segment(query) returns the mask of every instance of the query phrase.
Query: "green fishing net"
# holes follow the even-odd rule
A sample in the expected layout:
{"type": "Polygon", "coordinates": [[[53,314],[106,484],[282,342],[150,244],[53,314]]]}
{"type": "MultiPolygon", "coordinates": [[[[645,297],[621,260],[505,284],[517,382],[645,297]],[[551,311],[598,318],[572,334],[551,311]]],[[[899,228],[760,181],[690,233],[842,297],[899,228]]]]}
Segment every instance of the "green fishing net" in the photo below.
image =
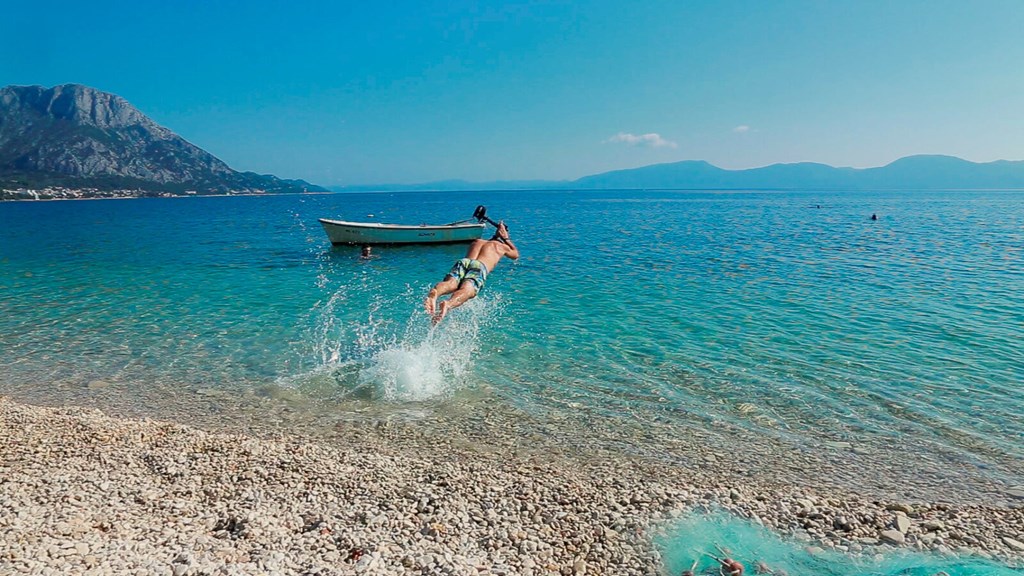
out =
{"type": "Polygon", "coordinates": [[[722,549],[727,551],[729,557],[743,563],[745,576],[767,574],[795,576],[977,576],[1024,576],[1024,570],[977,558],[955,557],[883,547],[858,555],[827,551],[799,542],[789,541],[762,527],[724,512],[705,514],[694,513],[678,521],[658,540],[667,576],[678,576],[697,562],[694,575],[720,575],[720,563],[715,559],[724,557],[722,549]]]}

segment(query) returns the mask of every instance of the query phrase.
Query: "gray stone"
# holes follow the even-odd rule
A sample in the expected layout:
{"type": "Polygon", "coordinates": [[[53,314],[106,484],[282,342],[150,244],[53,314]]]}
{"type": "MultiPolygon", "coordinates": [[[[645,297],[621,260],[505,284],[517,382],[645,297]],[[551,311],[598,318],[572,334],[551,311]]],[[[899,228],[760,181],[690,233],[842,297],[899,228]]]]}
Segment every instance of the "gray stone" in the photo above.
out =
{"type": "Polygon", "coordinates": [[[897,515],[894,520],[893,524],[896,529],[903,534],[907,533],[911,525],[911,521],[907,516],[903,515],[897,515]]]}
{"type": "Polygon", "coordinates": [[[1024,552],[1024,543],[1010,537],[1004,536],[1001,540],[1011,549],[1018,552],[1024,552]]]}
{"type": "Polygon", "coordinates": [[[905,534],[897,530],[891,530],[884,530],[879,533],[880,538],[884,542],[892,544],[901,545],[905,542],[905,534]]]}
{"type": "Polygon", "coordinates": [[[893,503],[886,505],[886,510],[892,511],[901,512],[908,515],[913,513],[913,508],[909,504],[899,503],[893,503]]]}
{"type": "Polygon", "coordinates": [[[827,447],[840,450],[846,449],[850,449],[853,445],[849,442],[841,441],[826,441],[825,444],[827,447]]]}

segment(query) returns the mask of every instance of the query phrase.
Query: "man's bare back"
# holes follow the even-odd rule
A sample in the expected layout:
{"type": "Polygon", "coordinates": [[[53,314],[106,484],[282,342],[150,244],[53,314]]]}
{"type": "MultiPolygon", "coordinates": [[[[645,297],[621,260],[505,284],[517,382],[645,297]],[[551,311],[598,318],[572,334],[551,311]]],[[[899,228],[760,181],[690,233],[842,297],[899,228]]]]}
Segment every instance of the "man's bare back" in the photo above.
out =
{"type": "Polygon", "coordinates": [[[466,257],[472,259],[477,260],[486,266],[488,271],[492,271],[500,260],[504,255],[505,244],[500,240],[486,240],[480,239],[474,241],[467,250],[466,257]]]}
{"type": "Polygon", "coordinates": [[[503,257],[518,259],[519,253],[509,236],[507,228],[503,222],[498,224],[496,236],[489,240],[476,240],[469,246],[465,258],[459,261],[442,281],[435,285],[428,294],[424,304],[428,313],[432,315],[432,321],[436,324],[450,311],[476,296],[489,274],[503,257]],[[437,298],[450,293],[451,297],[437,306],[437,298]]]}

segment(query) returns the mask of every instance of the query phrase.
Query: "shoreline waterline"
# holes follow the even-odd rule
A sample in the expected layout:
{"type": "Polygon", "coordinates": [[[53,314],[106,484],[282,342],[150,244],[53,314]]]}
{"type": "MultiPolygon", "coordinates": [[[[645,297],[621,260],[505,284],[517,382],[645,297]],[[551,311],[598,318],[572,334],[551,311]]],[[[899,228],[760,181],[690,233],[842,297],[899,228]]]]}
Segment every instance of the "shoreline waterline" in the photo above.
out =
{"type": "Polygon", "coordinates": [[[819,438],[771,436],[726,418],[711,421],[694,416],[690,424],[680,424],[679,418],[636,410],[628,417],[611,417],[581,409],[552,411],[511,404],[500,392],[488,387],[464,390],[424,400],[383,400],[376,395],[345,394],[325,397],[320,389],[308,390],[271,383],[232,389],[223,384],[179,387],[157,383],[110,379],[17,384],[0,381],[0,394],[31,405],[91,407],[118,418],[148,418],[196,426],[208,432],[242,434],[274,438],[286,435],[322,442],[347,442],[349,429],[383,430],[401,440],[436,438],[490,452],[561,454],[581,461],[633,459],[707,478],[711,482],[732,478],[774,488],[797,485],[826,492],[844,491],[875,499],[933,502],[961,505],[1024,506],[1024,499],[1015,489],[1024,484],[1024,462],[1004,461],[1000,472],[962,459],[961,453],[930,444],[894,443],[887,437],[819,438]]]}

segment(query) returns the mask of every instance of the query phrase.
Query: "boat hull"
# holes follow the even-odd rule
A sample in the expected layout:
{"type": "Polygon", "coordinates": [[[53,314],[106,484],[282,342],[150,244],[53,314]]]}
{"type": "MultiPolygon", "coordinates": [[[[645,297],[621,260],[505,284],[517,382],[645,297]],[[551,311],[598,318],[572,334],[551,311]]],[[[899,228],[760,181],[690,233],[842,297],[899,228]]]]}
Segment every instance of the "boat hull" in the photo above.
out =
{"type": "Polygon", "coordinates": [[[344,221],[325,219],[318,219],[333,245],[352,244],[368,245],[387,244],[423,244],[446,243],[466,243],[482,237],[485,223],[468,223],[445,225],[417,225],[419,226],[344,221]]]}

